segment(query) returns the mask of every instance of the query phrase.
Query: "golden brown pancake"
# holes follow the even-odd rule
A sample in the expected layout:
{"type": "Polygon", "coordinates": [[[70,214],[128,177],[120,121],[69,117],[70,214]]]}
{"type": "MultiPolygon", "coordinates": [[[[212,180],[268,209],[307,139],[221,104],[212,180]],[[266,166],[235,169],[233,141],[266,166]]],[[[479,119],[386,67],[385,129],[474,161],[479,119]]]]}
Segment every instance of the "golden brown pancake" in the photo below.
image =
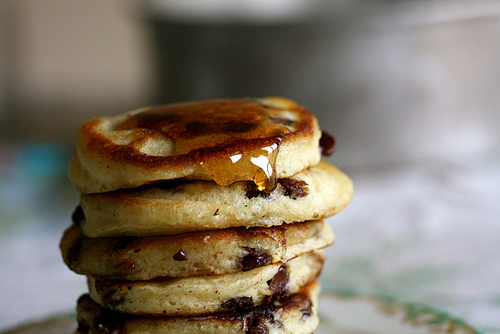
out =
{"type": "Polygon", "coordinates": [[[212,180],[224,186],[242,180],[253,181],[262,191],[271,192],[276,185],[276,178],[289,177],[304,169],[317,164],[320,159],[319,141],[321,133],[315,117],[293,101],[282,98],[270,97],[259,99],[217,100],[181,103],[163,106],[143,108],[120,116],[91,119],[81,127],[77,141],[77,154],[71,161],[69,175],[75,186],[83,193],[107,192],[118,189],[135,187],[159,181],[182,178],[202,180],[212,180]]]}
{"type": "Polygon", "coordinates": [[[65,231],[60,245],[64,261],[70,269],[80,274],[105,276],[109,279],[134,280],[147,280],[159,277],[182,277],[226,274],[249,270],[269,264],[285,262],[298,256],[333,244],[334,236],[328,224],[323,221],[289,224],[271,228],[235,228],[191,233],[169,236],[148,237],[90,238],[84,236],[79,226],[75,224],[65,231]]]}
{"type": "Polygon", "coordinates": [[[237,182],[227,186],[220,186],[214,182],[204,181],[197,181],[158,185],[127,190],[122,190],[98,194],[82,195],[81,204],[85,218],[80,223],[85,235],[92,237],[117,236],[142,236],[165,235],[242,226],[250,227],[255,226],[269,227],[289,223],[322,219],[330,216],[342,210],[352,198],[353,192],[352,182],[347,176],[334,166],[325,162],[321,162],[316,166],[304,170],[290,178],[279,179],[276,190],[270,194],[260,191],[250,182],[237,182]]]}
{"type": "Polygon", "coordinates": [[[287,298],[254,308],[244,310],[187,317],[167,317],[139,316],[120,313],[106,309],[95,303],[87,294],[79,298],[77,309],[78,329],[77,334],[113,333],[141,334],[145,333],[166,334],[192,334],[197,333],[236,334],[262,333],[275,334],[312,334],[318,325],[319,321],[317,310],[318,297],[320,289],[319,284],[315,281],[305,286],[297,293],[287,298]]]}
{"type": "Polygon", "coordinates": [[[298,292],[303,286],[315,280],[321,272],[324,259],[324,253],[319,251],[302,255],[283,264],[278,263],[232,274],[209,276],[198,276],[178,278],[162,278],[145,281],[116,281],[96,276],[88,276],[89,293],[93,300],[104,307],[120,312],[138,314],[177,315],[195,315],[219,312],[259,306],[274,298],[282,298],[298,292]]]}

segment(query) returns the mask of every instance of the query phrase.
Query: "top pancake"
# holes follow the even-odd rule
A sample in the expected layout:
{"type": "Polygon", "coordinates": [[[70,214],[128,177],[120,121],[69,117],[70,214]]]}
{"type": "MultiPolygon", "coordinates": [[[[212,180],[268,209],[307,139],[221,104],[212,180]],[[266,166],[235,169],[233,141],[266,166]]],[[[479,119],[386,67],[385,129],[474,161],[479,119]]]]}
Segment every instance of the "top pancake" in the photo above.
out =
{"type": "Polygon", "coordinates": [[[70,163],[69,177],[80,192],[87,194],[135,187],[160,181],[180,178],[202,180],[212,180],[223,186],[239,181],[253,181],[262,190],[268,192],[274,190],[277,178],[289,177],[319,162],[320,158],[319,140],[322,135],[315,117],[294,102],[283,98],[269,97],[260,99],[238,99],[180,103],[156,107],[148,107],[113,117],[91,119],[82,126],[77,139],[77,153],[70,163]]]}

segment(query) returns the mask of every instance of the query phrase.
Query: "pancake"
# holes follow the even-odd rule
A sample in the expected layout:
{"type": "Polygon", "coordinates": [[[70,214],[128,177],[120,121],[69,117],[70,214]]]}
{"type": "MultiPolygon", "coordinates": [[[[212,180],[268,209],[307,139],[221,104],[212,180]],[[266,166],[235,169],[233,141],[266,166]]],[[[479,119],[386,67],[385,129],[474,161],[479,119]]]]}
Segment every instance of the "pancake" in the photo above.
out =
{"type": "Polygon", "coordinates": [[[76,188],[82,193],[104,192],[140,186],[161,180],[182,179],[211,180],[225,186],[238,181],[253,181],[262,191],[271,192],[276,185],[276,178],[289,177],[304,169],[317,164],[320,159],[319,143],[321,132],[314,116],[294,102],[283,98],[269,97],[261,99],[242,99],[189,102],[141,109],[118,116],[91,119],[82,126],[76,142],[77,153],[70,163],[69,176],[76,188]]]}
{"type": "Polygon", "coordinates": [[[348,176],[332,165],[321,161],[318,165],[300,172],[291,178],[279,179],[277,189],[270,194],[259,191],[251,182],[237,182],[227,186],[220,186],[214,182],[198,181],[166,184],[98,194],[82,195],[81,204],[85,218],[80,223],[85,235],[92,237],[117,236],[144,236],[178,234],[187,232],[243,226],[249,227],[258,226],[266,227],[302,221],[323,219],[341,211],[351,199],[353,194],[352,183],[348,176]]]}
{"type": "Polygon", "coordinates": [[[64,260],[70,269],[79,274],[105,276],[109,279],[134,280],[148,280],[159,277],[181,277],[228,274],[251,269],[274,263],[285,262],[300,255],[331,245],[335,238],[328,224],[323,221],[313,221],[311,222],[289,224],[271,228],[237,228],[199,232],[170,236],[147,237],[91,238],[84,236],[77,223],[66,230],[61,240],[60,246],[64,260]]]}
{"type": "Polygon", "coordinates": [[[232,274],[211,276],[199,276],[183,278],[162,278],[145,281],[117,281],[109,280],[103,277],[88,276],[89,293],[93,300],[104,307],[120,312],[136,314],[175,315],[195,315],[250,308],[264,304],[273,299],[283,298],[298,292],[305,285],[315,280],[321,272],[324,259],[324,252],[317,251],[302,255],[284,264],[271,264],[251,270],[232,274]]]}
{"type": "Polygon", "coordinates": [[[319,284],[315,281],[302,288],[300,292],[280,301],[276,301],[256,308],[227,313],[222,313],[185,317],[164,317],[138,316],[120,313],[106,309],[94,302],[87,294],[79,298],[77,308],[78,329],[77,334],[113,333],[141,334],[145,333],[166,334],[188,334],[199,333],[208,334],[212,333],[223,334],[256,334],[260,333],[277,334],[312,334],[320,322],[317,312],[318,296],[320,289],[319,284]]]}

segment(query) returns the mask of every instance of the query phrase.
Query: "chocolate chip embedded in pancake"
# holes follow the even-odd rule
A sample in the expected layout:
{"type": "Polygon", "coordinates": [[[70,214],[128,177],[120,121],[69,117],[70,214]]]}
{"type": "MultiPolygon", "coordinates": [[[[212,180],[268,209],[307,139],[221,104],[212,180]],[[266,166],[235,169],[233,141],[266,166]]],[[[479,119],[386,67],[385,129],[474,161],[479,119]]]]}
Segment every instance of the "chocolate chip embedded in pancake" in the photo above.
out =
{"type": "Polygon", "coordinates": [[[334,166],[322,161],[318,165],[302,171],[291,178],[279,179],[277,189],[271,193],[261,192],[249,182],[238,182],[225,187],[218,185],[214,182],[198,181],[152,185],[148,187],[98,194],[82,195],[81,204],[86,217],[80,224],[86,235],[92,237],[115,236],[146,236],[175,234],[203,230],[208,230],[242,226],[262,226],[267,227],[296,222],[322,219],[338,212],[344,208],[352,198],[353,192],[352,182],[345,174],[334,166]]]}
{"type": "Polygon", "coordinates": [[[206,275],[219,275],[249,270],[269,264],[287,261],[298,256],[327,246],[333,243],[334,235],[327,223],[321,221],[289,224],[271,228],[236,228],[189,233],[179,235],[137,238],[129,237],[87,238],[76,224],[66,230],[60,243],[63,259],[70,269],[80,274],[106,276],[111,279],[138,280],[145,280],[161,277],[184,277],[206,275]]]}
{"type": "Polygon", "coordinates": [[[261,99],[216,100],[184,103],[145,108],[115,117],[93,119],[85,123],[81,129],[77,141],[77,154],[71,161],[69,175],[75,186],[83,193],[105,192],[123,188],[132,188],[160,180],[184,178],[214,181],[222,185],[228,185],[237,181],[247,180],[255,182],[261,190],[272,191],[276,185],[276,178],[288,177],[319,162],[320,156],[319,142],[321,133],[315,117],[294,102],[283,98],[269,97],[261,99]]]}
{"type": "Polygon", "coordinates": [[[78,301],[77,311],[78,329],[77,334],[104,333],[118,333],[135,334],[144,333],[167,334],[196,333],[213,334],[286,333],[309,334],[313,333],[319,323],[317,311],[317,303],[320,287],[318,283],[315,281],[303,287],[298,293],[287,298],[247,310],[226,312],[186,317],[152,316],[141,316],[119,313],[102,307],[96,303],[87,295],[80,297],[78,301]]]}
{"type": "Polygon", "coordinates": [[[161,278],[145,281],[120,281],[110,280],[100,276],[88,276],[88,282],[90,294],[93,300],[107,308],[125,313],[142,314],[173,315],[195,315],[241,309],[244,305],[258,306],[275,299],[279,300],[298,292],[305,285],[315,280],[321,272],[325,254],[319,251],[302,255],[283,264],[272,264],[247,271],[238,272],[233,274],[176,278],[161,278]]]}

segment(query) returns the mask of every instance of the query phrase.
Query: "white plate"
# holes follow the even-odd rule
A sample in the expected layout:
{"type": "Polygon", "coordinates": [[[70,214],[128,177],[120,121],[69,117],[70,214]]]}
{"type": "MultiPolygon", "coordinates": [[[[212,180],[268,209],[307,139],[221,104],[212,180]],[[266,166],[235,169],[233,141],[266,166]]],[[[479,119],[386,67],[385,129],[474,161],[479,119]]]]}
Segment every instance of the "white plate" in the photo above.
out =
{"type": "Polygon", "coordinates": [[[444,333],[463,334],[479,334],[479,332],[462,321],[442,312],[421,304],[403,303],[380,298],[357,296],[345,296],[322,294],[320,301],[320,325],[315,334],[410,334],[444,333]]]}
{"type": "MultiPolygon", "coordinates": [[[[320,304],[320,325],[314,334],[420,334],[435,333],[462,334],[479,334],[479,332],[463,322],[443,312],[437,311],[425,305],[403,303],[376,298],[322,294],[320,304]]],[[[76,328],[76,321],[73,315],[65,315],[37,323],[30,324],[13,331],[6,332],[3,334],[72,334],[76,328]]]]}

